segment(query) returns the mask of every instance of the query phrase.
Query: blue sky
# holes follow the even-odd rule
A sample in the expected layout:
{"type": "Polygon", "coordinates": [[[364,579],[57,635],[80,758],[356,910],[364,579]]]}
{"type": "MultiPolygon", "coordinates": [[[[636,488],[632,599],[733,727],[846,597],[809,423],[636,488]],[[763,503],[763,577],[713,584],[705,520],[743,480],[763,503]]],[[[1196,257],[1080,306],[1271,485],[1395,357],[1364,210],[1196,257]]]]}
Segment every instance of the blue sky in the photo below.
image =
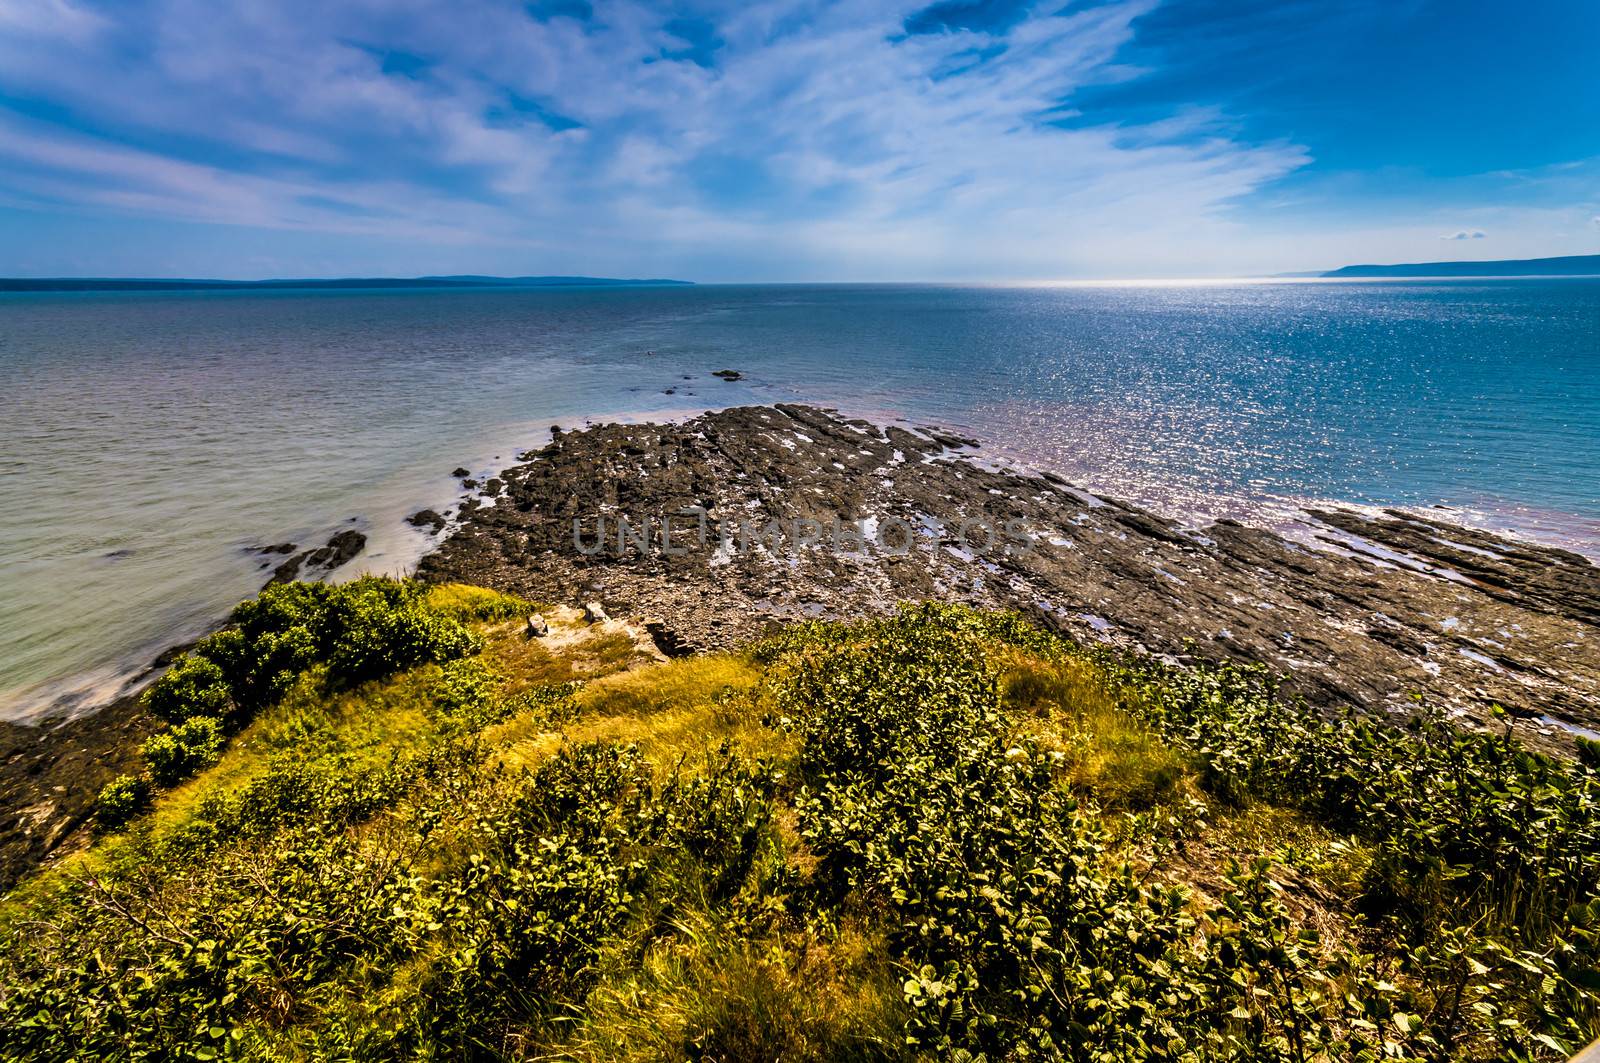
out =
{"type": "Polygon", "coordinates": [[[610,3],[605,0],[274,0],[0,0],[0,274],[219,277],[573,273],[707,280],[1018,280],[1232,275],[1330,267],[1352,262],[1600,253],[1600,3],[1586,0],[1146,0],[851,2],[610,3]]]}

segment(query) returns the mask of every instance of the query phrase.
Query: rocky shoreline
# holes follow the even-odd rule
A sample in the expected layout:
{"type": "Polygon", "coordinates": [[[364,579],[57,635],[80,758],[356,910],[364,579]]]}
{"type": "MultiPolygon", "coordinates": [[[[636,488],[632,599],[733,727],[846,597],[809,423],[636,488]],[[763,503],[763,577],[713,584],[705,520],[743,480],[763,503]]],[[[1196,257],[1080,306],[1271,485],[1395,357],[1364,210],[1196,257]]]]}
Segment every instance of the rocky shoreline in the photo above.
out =
{"type": "MultiPolygon", "coordinates": [[[[458,507],[454,529],[418,566],[421,579],[469,581],[545,601],[598,602],[613,615],[637,618],[666,655],[735,646],[779,622],[885,613],[903,602],[931,599],[1018,610],[1070,635],[1180,660],[1193,656],[1265,663],[1315,706],[1351,705],[1377,713],[1410,713],[1418,696],[1469,726],[1505,725],[1492,708],[1500,704],[1525,742],[1554,751],[1570,749],[1574,735],[1600,733],[1600,568],[1570,552],[1522,543],[1403,511],[1377,518],[1334,509],[1307,514],[1323,551],[1227,520],[1193,530],[1135,506],[1088,494],[1052,473],[1013,469],[987,461],[981,442],[933,428],[887,428],[803,405],[731,408],[672,424],[606,424],[553,435],[552,442],[481,486],[458,507]]],[[[0,722],[0,890],[55,852],[74,848],[98,787],[130,765],[155,724],[129,695],[90,715],[50,728],[0,722]]],[[[326,573],[360,549],[355,532],[287,558],[273,579],[326,573]]],[[[426,510],[411,521],[439,530],[445,516],[426,510]]],[[[292,544],[265,550],[289,556],[292,544]]]]}
{"type": "Polygon", "coordinates": [[[1290,688],[1314,704],[1409,714],[1417,696],[1470,726],[1502,725],[1493,708],[1499,704],[1528,743],[1551,749],[1570,748],[1573,736],[1600,730],[1600,568],[1568,551],[1535,546],[1396,510],[1377,520],[1346,510],[1307,514],[1327,550],[1310,550],[1273,533],[1226,520],[1194,531],[1138,507],[1091,495],[1054,476],[986,463],[979,443],[934,429],[885,428],[808,406],[723,409],[677,424],[604,425],[563,434],[501,475],[495,491],[463,507],[459,526],[419,567],[423,579],[466,581],[540,598],[599,599],[612,614],[640,616],[668,654],[732,646],[777,621],[883,612],[904,601],[933,599],[1020,610],[1061,631],[1155,654],[1260,662],[1288,677],[1290,688]],[[854,541],[835,543],[836,522],[860,519],[887,541],[853,553],[854,541]]]}

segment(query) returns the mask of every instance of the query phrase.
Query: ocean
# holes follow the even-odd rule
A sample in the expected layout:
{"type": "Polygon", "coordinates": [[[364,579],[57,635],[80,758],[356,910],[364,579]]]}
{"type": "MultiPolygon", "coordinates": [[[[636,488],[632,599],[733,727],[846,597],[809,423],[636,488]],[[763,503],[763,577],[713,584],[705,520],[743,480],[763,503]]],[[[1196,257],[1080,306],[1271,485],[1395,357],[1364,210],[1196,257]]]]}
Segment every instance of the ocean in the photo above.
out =
{"type": "Polygon", "coordinates": [[[1447,518],[1600,555],[1600,279],[1101,284],[1030,287],[872,286],[698,286],[694,288],[0,294],[0,719],[84,711],[109,698],[161,649],[205,631],[267,578],[258,547],[284,541],[317,546],[343,527],[368,534],[368,552],[342,572],[407,572],[432,540],[402,519],[422,507],[446,508],[461,494],[454,467],[485,476],[547,440],[550,425],[675,416],[741,403],[812,402],[882,421],[937,424],[979,437],[994,456],[1058,470],[1088,488],[1197,523],[1223,515],[1285,528],[1308,502],[1448,508],[1447,518]],[[732,383],[709,375],[725,368],[744,375],[732,383]]]}

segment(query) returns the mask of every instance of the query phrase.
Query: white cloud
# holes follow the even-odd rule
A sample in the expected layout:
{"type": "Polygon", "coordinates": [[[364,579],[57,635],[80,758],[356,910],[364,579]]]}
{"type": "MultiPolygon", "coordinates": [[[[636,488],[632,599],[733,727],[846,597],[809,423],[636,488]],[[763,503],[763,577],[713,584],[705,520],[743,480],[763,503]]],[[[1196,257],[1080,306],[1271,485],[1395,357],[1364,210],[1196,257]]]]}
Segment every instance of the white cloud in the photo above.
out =
{"type": "Polygon", "coordinates": [[[1440,239],[1448,241],[1458,241],[1484,239],[1487,235],[1481,230],[1459,230],[1452,234],[1440,237],[1440,239]]]}
{"type": "Polygon", "coordinates": [[[89,17],[57,0],[21,34],[0,35],[0,87],[51,100],[84,118],[78,132],[18,118],[0,125],[0,190],[33,202],[130,214],[344,234],[403,234],[417,242],[414,262],[391,264],[389,271],[431,271],[430,249],[449,243],[503,248],[483,268],[679,272],[738,277],[1052,276],[1103,268],[1171,268],[1224,227],[1229,204],[1309,161],[1302,147],[1232,139],[1219,115],[1198,111],[1143,127],[1058,128],[1045,115],[1079,86],[1127,74],[1112,59],[1154,0],[1123,0],[1070,15],[1035,15],[1011,30],[1004,51],[978,63],[973,53],[990,39],[967,32],[904,38],[900,24],[921,3],[872,0],[818,7],[812,0],[766,0],[708,11],[722,42],[714,69],[659,58],[684,43],[665,30],[671,13],[631,0],[605,6],[596,22],[537,21],[511,0],[462,5],[441,2],[249,5],[163,0],[89,17]],[[385,54],[418,58],[410,74],[384,73],[385,54]]]}

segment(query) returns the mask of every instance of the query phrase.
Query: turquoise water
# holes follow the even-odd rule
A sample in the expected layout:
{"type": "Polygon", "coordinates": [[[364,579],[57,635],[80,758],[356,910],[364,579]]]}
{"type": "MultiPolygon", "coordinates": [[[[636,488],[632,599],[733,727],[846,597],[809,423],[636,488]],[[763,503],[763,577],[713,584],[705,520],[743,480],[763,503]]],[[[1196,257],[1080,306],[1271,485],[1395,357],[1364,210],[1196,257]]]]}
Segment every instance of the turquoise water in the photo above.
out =
{"type": "Polygon", "coordinates": [[[1001,453],[1054,467],[1101,491],[1194,520],[1225,514],[1281,524],[1306,500],[1455,507],[1459,518],[1600,554],[1600,280],[1302,283],[1016,288],[849,286],[402,292],[299,292],[0,295],[0,716],[15,717],[103,699],[156,650],[205,628],[266,577],[250,547],[284,540],[313,545],[341,527],[361,527],[372,539],[364,568],[405,572],[429,541],[400,518],[454,500],[453,466],[489,472],[544,441],[550,423],[677,414],[737,403],[810,400],[875,417],[966,428],[1001,453]],[[728,367],[748,378],[730,385],[707,375],[728,367]]]}

